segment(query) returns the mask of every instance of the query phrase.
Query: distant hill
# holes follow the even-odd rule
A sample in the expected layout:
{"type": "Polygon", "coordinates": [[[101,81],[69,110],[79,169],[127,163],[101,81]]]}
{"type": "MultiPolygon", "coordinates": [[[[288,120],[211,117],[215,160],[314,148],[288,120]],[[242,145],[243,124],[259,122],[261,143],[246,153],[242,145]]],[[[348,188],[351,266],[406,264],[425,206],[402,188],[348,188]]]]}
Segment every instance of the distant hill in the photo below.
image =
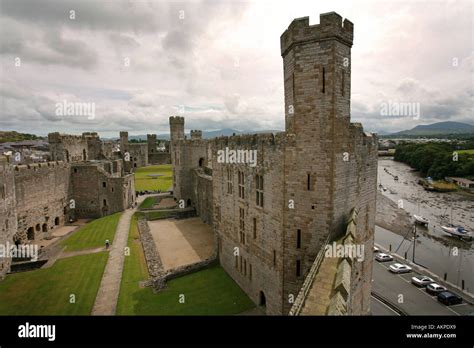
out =
{"type": "Polygon", "coordinates": [[[0,143],[10,142],[14,142],[28,140],[32,140],[43,139],[33,134],[19,133],[15,131],[0,131],[0,143]]]}
{"type": "Polygon", "coordinates": [[[448,122],[440,122],[427,125],[419,125],[409,130],[406,130],[390,134],[391,137],[400,136],[408,136],[412,137],[423,136],[438,136],[442,135],[463,134],[470,134],[474,135],[474,125],[458,122],[446,121],[448,122]]]}

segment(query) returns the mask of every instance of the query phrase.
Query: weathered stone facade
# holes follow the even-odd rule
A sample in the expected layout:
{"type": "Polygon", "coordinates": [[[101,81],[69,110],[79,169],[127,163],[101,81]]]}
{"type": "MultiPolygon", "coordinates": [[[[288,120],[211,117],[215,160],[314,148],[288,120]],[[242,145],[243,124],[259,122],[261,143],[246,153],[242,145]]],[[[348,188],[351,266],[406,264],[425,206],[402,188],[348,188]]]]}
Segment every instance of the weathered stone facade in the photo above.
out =
{"type": "Polygon", "coordinates": [[[101,140],[96,132],[86,132],[79,136],[63,134],[56,132],[48,134],[48,139],[52,161],[74,162],[98,160],[113,160],[121,158],[126,162],[124,166],[125,171],[130,172],[137,168],[145,166],[149,164],[171,164],[169,151],[159,151],[156,144],[157,138],[155,134],[147,134],[147,143],[130,143],[128,139],[128,132],[122,130],[118,143],[120,147],[120,152],[114,152],[114,142],[101,140]]]}
{"type": "MultiPolygon", "coordinates": [[[[8,243],[13,244],[13,237],[17,229],[17,223],[16,202],[14,184],[13,166],[10,165],[7,158],[3,156],[0,156],[0,245],[8,246],[8,243]]],[[[5,257],[0,257],[0,281],[4,278],[5,274],[9,271],[11,263],[11,258],[5,257]]]]}
{"type": "Polygon", "coordinates": [[[14,169],[14,187],[16,195],[16,209],[18,221],[18,229],[14,237],[15,241],[25,244],[29,241],[40,240],[49,237],[52,229],[65,224],[65,208],[68,204],[70,193],[69,191],[70,179],[69,175],[70,169],[68,164],[61,161],[25,165],[17,165],[14,169]]]}
{"type": "MultiPolygon", "coordinates": [[[[0,157],[0,245],[5,247],[9,245],[34,243],[45,238],[49,238],[55,228],[62,226],[71,219],[84,218],[96,218],[122,211],[135,205],[134,175],[125,171],[123,159],[80,160],[81,158],[102,157],[103,144],[96,135],[78,137],[51,133],[49,137],[52,141],[52,153],[55,158],[65,158],[66,161],[53,161],[22,165],[12,165],[6,157],[0,157]]],[[[12,259],[0,257],[0,280],[9,270],[12,259]]]]}
{"type": "Polygon", "coordinates": [[[97,133],[89,133],[91,132],[84,133],[80,136],[62,134],[56,132],[48,134],[48,139],[52,161],[56,161],[71,162],[80,161],[105,159],[103,144],[97,133]]]}
{"type": "Polygon", "coordinates": [[[350,124],[350,54],[353,38],[353,24],[334,13],[320,15],[320,25],[309,26],[309,17],[295,19],[281,37],[281,51],[284,69],[285,111],[285,133],[245,135],[202,140],[199,131],[192,131],[189,140],[184,135],[184,117],[170,117],[171,145],[171,159],[174,171],[174,196],[197,208],[202,219],[213,226],[218,239],[220,263],[255,303],[266,304],[268,314],[287,314],[314,260],[328,238],[336,238],[344,233],[347,220],[353,208],[359,210],[355,243],[364,244],[367,254],[365,260],[352,267],[353,286],[350,313],[364,314],[369,312],[372,251],[375,217],[377,154],[377,140],[374,135],[364,133],[361,124],[350,124]],[[255,166],[244,163],[220,163],[218,155],[227,148],[233,150],[257,150],[257,162],[255,166]]]}
{"type": "Polygon", "coordinates": [[[132,207],[135,202],[135,198],[134,175],[125,173],[122,167],[122,160],[115,160],[113,161],[79,162],[71,164],[71,190],[75,203],[75,209],[71,210],[69,214],[74,214],[73,218],[97,218],[119,212],[132,207]]]}

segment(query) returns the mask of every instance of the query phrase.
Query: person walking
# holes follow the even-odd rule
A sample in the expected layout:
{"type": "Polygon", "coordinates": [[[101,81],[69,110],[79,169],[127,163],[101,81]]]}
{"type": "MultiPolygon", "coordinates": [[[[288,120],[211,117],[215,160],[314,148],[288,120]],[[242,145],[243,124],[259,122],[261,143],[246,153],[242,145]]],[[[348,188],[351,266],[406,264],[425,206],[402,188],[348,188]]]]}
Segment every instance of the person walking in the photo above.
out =
{"type": "Polygon", "coordinates": [[[105,242],[106,249],[108,249],[110,245],[110,241],[107,239],[105,242]]]}

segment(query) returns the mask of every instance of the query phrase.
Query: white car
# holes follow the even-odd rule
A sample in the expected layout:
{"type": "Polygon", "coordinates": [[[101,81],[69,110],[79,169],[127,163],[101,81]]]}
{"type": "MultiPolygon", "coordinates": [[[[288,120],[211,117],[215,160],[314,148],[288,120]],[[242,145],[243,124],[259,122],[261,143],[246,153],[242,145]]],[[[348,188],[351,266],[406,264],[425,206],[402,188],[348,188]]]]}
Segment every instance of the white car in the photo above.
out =
{"type": "Polygon", "coordinates": [[[380,249],[378,247],[374,246],[373,248],[373,252],[376,253],[380,252],[380,249]]]}
{"type": "Polygon", "coordinates": [[[394,273],[408,273],[412,271],[412,268],[406,265],[398,263],[397,263],[390,265],[389,270],[390,271],[394,273]]]}
{"type": "Polygon", "coordinates": [[[394,260],[393,259],[393,257],[391,255],[384,253],[379,253],[375,255],[375,259],[380,262],[385,262],[394,260]]]}
{"type": "Polygon", "coordinates": [[[424,287],[432,283],[434,283],[434,281],[432,278],[425,276],[420,275],[411,278],[411,282],[415,285],[419,287],[424,287]]]}
{"type": "Polygon", "coordinates": [[[426,292],[432,295],[436,295],[442,292],[447,291],[447,288],[443,286],[436,283],[432,283],[426,286],[426,292]]]}

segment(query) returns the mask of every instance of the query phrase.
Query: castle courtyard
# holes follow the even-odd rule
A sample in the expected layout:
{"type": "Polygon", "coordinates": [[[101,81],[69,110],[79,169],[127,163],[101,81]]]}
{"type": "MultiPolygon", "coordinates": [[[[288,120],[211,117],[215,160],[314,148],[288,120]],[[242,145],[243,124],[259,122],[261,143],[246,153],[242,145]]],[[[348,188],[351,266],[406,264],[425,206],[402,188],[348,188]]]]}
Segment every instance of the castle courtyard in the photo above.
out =
{"type": "Polygon", "coordinates": [[[187,219],[164,219],[152,221],[147,221],[158,252],[161,258],[164,269],[167,270],[197,262],[206,259],[212,255],[214,243],[212,229],[208,224],[202,222],[199,217],[187,219]]]}

